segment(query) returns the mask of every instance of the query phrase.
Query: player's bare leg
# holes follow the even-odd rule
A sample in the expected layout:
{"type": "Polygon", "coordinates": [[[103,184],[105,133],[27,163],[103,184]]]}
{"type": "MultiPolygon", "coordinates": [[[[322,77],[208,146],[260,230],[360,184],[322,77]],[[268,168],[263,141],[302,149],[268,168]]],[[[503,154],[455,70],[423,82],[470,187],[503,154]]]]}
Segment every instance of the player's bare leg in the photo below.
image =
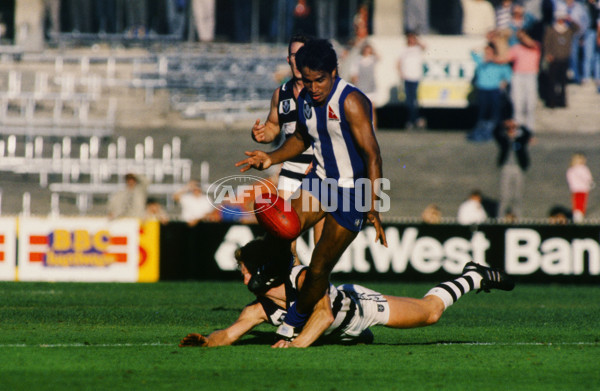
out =
{"type": "Polygon", "coordinates": [[[325,218],[321,237],[314,250],[306,277],[298,298],[297,305],[298,312],[304,314],[310,313],[315,304],[322,298],[329,285],[329,276],[335,265],[343,253],[356,236],[358,232],[352,232],[338,224],[332,216],[328,214],[325,218]]]}
{"type": "Polygon", "coordinates": [[[420,299],[401,297],[385,296],[388,301],[390,309],[390,317],[386,326],[396,328],[408,328],[425,326],[433,324],[439,320],[446,308],[452,305],[464,295],[473,290],[488,292],[492,289],[511,291],[514,287],[514,281],[503,271],[472,262],[468,262],[464,267],[462,275],[450,281],[442,282],[427,292],[424,298],[420,299]]]}
{"type": "Polygon", "coordinates": [[[300,190],[300,194],[290,199],[290,203],[296,212],[300,220],[301,232],[303,232],[316,225],[327,214],[322,209],[319,201],[309,192],[304,190],[300,190]]]}
{"type": "Polygon", "coordinates": [[[384,296],[388,301],[390,309],[390,317],[386,326],[394,328],[409,328],[426,326],[434,324],[438,321],[445,309],[444,302],[437,296],[430,295],[421,299],[402,297],[388,296],[384,296]]]}

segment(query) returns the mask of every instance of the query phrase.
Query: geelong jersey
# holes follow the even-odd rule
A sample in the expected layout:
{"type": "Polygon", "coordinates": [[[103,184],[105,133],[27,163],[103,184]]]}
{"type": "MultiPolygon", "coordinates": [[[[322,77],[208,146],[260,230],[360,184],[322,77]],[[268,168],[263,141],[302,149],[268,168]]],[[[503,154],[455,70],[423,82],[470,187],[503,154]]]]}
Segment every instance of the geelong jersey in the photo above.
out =
{"type": "MultiPolygon", "coordinates": [[[[293,134],[296,128],[296,123],[298,118],[297,103],[293,90],[294,81],[290,80],[282,85],[279,90],[278,113],[278,119],[281,132],[284,141],[293,134]]],[[[312,146],[298,156],[288,161],[284,162],[280,175],[293,179],[302,180],[313,158],[312,146]]]]}
{"type": "Polygon", "coordinates": [[[356,87],[337,77],[326,102],[320,106],[314,106],[311,98],[306,89],[301,92],[298,98],[299,122],[305,125],[309,137],[312,141],[316,166],[316,173],[321,179],[330,178],[337,180],[340,187],[352,188],[356,179],[366,177],[366,166],[353,138],[344,111],[344,102],[349,93],[359,91],[356,87]]]}
{"type": "MultiPolygon", "coordinates": [[[[351,293],[341,290],[330,284],[329,293],[334,321],[330,327],[324,333],[324,335],[332,335],[342,341],[347,341],[352,339],[358,337],[363,330],[357,330],[353,326],[356,324],[361,312],[358,298],[351,293]]],[[[286,309],[279,306],[269,299],[264,297],[259,297],[257,300],[263,307],[267,315],[269,323],[275,326],[279,326],[283,321],[287,312],[286,309]]],[[[301,271],[307,268],[306,266],[295,266],[291,271],[289,278],[284,282],[286,291],[287,309],[296,301],[298,292],[297,283],[298,277],[301,271]]]]}

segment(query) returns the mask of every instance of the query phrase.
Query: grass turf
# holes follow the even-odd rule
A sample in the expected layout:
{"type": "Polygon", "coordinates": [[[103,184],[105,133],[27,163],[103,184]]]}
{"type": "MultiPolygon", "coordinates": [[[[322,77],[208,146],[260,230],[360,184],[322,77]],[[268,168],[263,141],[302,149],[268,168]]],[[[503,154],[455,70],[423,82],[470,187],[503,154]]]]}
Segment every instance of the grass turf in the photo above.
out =
{"type": "MultiPolygon", "coordinates": [[[[600,389],[600,311],[599,288],[594,286],[520,285],[514,291],[467,295],[446,311],[439,323],[431,327],[407,330],[374,328],[375,344],[366,346],[318,346],[305,349],[276,350],[268,346],[274,339],[271,326],[261,326],[242,340],[238,346],[213,348],[177,348],[178,341],[189,332],[207,333],[230,324],[253,297],[240,282],[197,282],[138,284],[32,283],[0,283],[0,390],[112,389],[143,390],[177,389],[244,390],[284,389],[337,390],[571,390],[600,389]]],[[[421,297],[432,284],[364,283],[369,287],[386,294],[421,297]]]]}

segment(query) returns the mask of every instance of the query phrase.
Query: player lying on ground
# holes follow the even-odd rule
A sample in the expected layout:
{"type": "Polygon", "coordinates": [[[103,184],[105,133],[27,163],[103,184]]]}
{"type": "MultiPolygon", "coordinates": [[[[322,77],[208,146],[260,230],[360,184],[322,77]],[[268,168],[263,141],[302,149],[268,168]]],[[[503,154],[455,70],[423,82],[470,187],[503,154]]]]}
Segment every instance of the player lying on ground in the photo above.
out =
{"type": "MultiPolygon", "coordinates": [[[[271,347],[307,347],[322,337],[318,342],[333,343],[372,342],[372,335],[368,327],[379,325],[394,328],[410,328],[428,326],[436,323],[446,309],[466,293],[472,290],[483,290],[487,292],[491,289],[510,290],[514,289],[514,282],[503,272],[470,261],[465,266],[461,276],[453,280],[441,283],[433,288],[421,299],[383,295],[367,288],[353,284],[346,284],[335,287],[331,283],[326,295],[318,302],[305,326],[296,338],[290,341],[280,340],[271,347]]],[[[258,299],[245,307],[236,321],[225,329],[215,331],[207,336],[195,333],[188,334],[180,343],[179,347],[192,346],[210,347],[215,346],[231,345],[256,326],[265,322],[275,326],[281,324],[287,310],[295,298],[304,281],[307,270],[307,266],[296,266],[284,275],[282,271],[264,269],[266,265],[281,264],[281,262],[266,262],[265,245],[263,239],[256,239],[237,250],[235,255],[241,270],[245,285],[249,284],[253,274],[258,272],[279,276],[265,293],[254,292],[258,299]]]]}

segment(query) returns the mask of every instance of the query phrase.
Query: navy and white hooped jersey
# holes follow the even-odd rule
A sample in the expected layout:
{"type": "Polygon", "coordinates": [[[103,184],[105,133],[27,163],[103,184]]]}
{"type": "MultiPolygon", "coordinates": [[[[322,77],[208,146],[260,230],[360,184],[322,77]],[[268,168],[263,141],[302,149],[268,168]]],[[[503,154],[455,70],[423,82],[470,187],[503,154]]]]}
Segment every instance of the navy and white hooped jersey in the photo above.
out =
{"type": "Polygon", "coordinates": [[[330,178],[337,180],[340,187],[353,188],[356,179],[366,177],[367,173],[366,165],[351,133],[344,110],[344,101],[351,92],[357,91],[364,95],[361,91],[337,76],[326,103],[319,106],[314,106],[311,98],[306,89],[301,92],[298,98],[299,111],[298,116],[299,122],[305,127],[313,146],[316,165],[316,173],[321,179],[330,178]]]}
{"type": "MultiPolygon", "coordinates": [[[[278,121],[284,141],[295,132],[298,117],[297,102],[293,91],[294,81],[290,80],[279,87],[278,116],[278,121]]],[[[310,147],[301,154],[284,163],[281,170],[280,175],[300,181],[305,175],[311,162],[313,161],[313,149],[310,147]]]]}
{"type": "MultiPolygon", "coordinates": [[[[342,341],[346,341],[359,336],[361,332],[370,325],[359,321],[363,311],[358,297],[350,292],[335,287],[334,285],[330,284],[329,293],[334,321],[331,325],[323,334],[328,335],[333,334],[342,341]],[[361,326],[359,331],[356,326],[359,322],[361,326]]],[[[256,300],[263,306],[268,318],[268,323],[278,327],[284,320],[287,310],[279,306],[269,299],[261,296],[256,300]]],[[[305,266],[295,266],[291,271],[289,277],[285,282],[285,286],[288,308],[295,302],[298,293],[297,282],[300,272],[308,268],[305,266]]]]}

